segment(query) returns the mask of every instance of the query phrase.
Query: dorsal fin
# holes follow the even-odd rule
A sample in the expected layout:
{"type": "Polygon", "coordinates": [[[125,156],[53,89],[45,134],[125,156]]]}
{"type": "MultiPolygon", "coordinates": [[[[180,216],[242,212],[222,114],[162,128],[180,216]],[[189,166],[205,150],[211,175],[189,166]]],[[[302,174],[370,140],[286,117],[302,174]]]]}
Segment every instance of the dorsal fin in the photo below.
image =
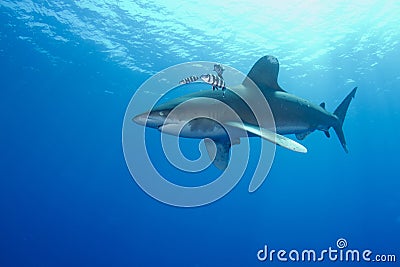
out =
{"type": "Polygon", "coordinates": [[[251,87],[251,82],[249,79],[253,81],[262,91],[268,90],[275,91],[285,91],[277,84],[277,79],[279,71],[279,63],[276,57],[268,55],[261,58],[255,63],[245,79],[242,84],[247,87],[251,87]]]}
{"type": "Polygon", "coordinates": [[[320,104],[320,108],[321,106],[324,110],[326,105],[325,103],[326,102],[323,102],[320,104]]]}

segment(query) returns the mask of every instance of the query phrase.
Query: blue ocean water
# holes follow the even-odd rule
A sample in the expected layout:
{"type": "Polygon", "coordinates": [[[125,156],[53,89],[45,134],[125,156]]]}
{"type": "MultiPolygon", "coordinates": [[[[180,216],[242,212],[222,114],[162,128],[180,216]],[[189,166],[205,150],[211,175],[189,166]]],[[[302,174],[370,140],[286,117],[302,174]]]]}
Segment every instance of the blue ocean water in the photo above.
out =
{"type": "MultiPolygon", "coordinates": [[[[208,1],[58,1],[0,0],[0,66],[1,72],[0,129],[0,266],[241,266],[286,265],[337,266],[347,264],[363,266],[367,263],[322,262],[303,263],[259,261],[256,253],[266,245],[275,250],[308,249],[320,250],[335,247],[338,238],[345,238],[350,249],[370,250],[377,254],[395,254],[400,261],[400,183],[398,171],[398,158],[400,127],[399,87],[400,29],[398,19],[400,4],[396,1],[267,1],[226,2],[208,1]],[[305,156],[278,148],[272,168],[264,184],[254,194],[247,191],[251,175],[246,173],[237,186],[223,198],[207,206],[195,208],[177,208],[158,202],[142,191],[132,178],[126,166],[121,143],[122,124],[126,107],[137,88],[154,74],[172,65],[195,60],[220,62],[247,73],[257,59],[268,54],[276,56],[281,63],[279,84],[288,91],[317,103],[325,102],[331,112],[354,86],[359,88],[347,114],[344,129],[350,153],[345,155],[335,135],[328,139],[320,132],[314,133],[301,142],[310,150],[305,156]]],[[[367,264],[395,266],[399,263],[369,263],[367,264]]],[[[196,179],[210,180],[198,173],[196,179]]]]}

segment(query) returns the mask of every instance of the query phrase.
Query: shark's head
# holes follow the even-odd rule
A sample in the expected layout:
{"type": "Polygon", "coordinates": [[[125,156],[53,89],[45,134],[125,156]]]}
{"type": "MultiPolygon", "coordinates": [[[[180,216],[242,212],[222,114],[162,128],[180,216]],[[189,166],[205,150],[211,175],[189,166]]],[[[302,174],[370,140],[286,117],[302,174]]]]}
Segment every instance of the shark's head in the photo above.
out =
{"type": "Polygon", "coordinates": [[[135,123],[148,127],[155,128],[157,129],[164,124],[166,120],[169,113],[169,110],[160,110],[156,109],[151,111],[145,112],[136,116],[132,119],[135,123]]]}

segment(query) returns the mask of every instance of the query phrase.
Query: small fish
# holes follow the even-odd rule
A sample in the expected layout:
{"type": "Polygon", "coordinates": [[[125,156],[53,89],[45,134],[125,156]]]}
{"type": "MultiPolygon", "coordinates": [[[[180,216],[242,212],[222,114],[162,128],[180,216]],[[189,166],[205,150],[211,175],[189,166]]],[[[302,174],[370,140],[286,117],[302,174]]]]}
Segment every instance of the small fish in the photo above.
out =
{"type": "Polygon", "coordinates": [[[221,79],[223,79],[222,75],[225,69],[223,68],[221,64],[214,64],[214,70],[221,79]]]}
{"type": "Polygon", "coordinates": [[[198,80],[200,78],[196,76],[191,76],[189,77],[188,77],[180,81],[179,84],[186,84],[194,82],[198,80]]]}
{"type": "Polygon", "coordinates": [[[205,82],[211,85],[213,90],[218,90],[218,88],[221,88],[223,92],[223,97],[225,94],[226,86],[224,80],[221,78],[215,75],[211,74],[204,74],[206,75],[201,75],[200,78],[201,79],[205,82]]]}

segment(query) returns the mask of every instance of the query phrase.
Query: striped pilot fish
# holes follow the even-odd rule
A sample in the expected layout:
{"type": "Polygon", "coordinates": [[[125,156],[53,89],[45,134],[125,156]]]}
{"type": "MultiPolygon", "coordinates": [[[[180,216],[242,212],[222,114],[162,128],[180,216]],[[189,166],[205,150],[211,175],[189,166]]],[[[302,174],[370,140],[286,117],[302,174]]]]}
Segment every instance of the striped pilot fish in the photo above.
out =
{"type": "Polygon", "coordinates": [[[219,88],[221,88],[225,95],[226,86],[225,83],[223,79],[215,75],[211,74],[200,75],[200,79],[209,84],[212,85],[212,89],[215,90],[219,88]]]}
{"type": "Polygon", "coordinates": [[[200,78],[196,76],[191,76],[189,77],[188,77],[180,81],[179,84],[186,84],[194,82],[198,80],[200,78]]]}
{"type": "Polygon", "coordinates": [[[214,70],[218,75],[221,79],[223,79],[222,75],[225,69],[223,68],[221,64],[214,64],[214,70]]]}

